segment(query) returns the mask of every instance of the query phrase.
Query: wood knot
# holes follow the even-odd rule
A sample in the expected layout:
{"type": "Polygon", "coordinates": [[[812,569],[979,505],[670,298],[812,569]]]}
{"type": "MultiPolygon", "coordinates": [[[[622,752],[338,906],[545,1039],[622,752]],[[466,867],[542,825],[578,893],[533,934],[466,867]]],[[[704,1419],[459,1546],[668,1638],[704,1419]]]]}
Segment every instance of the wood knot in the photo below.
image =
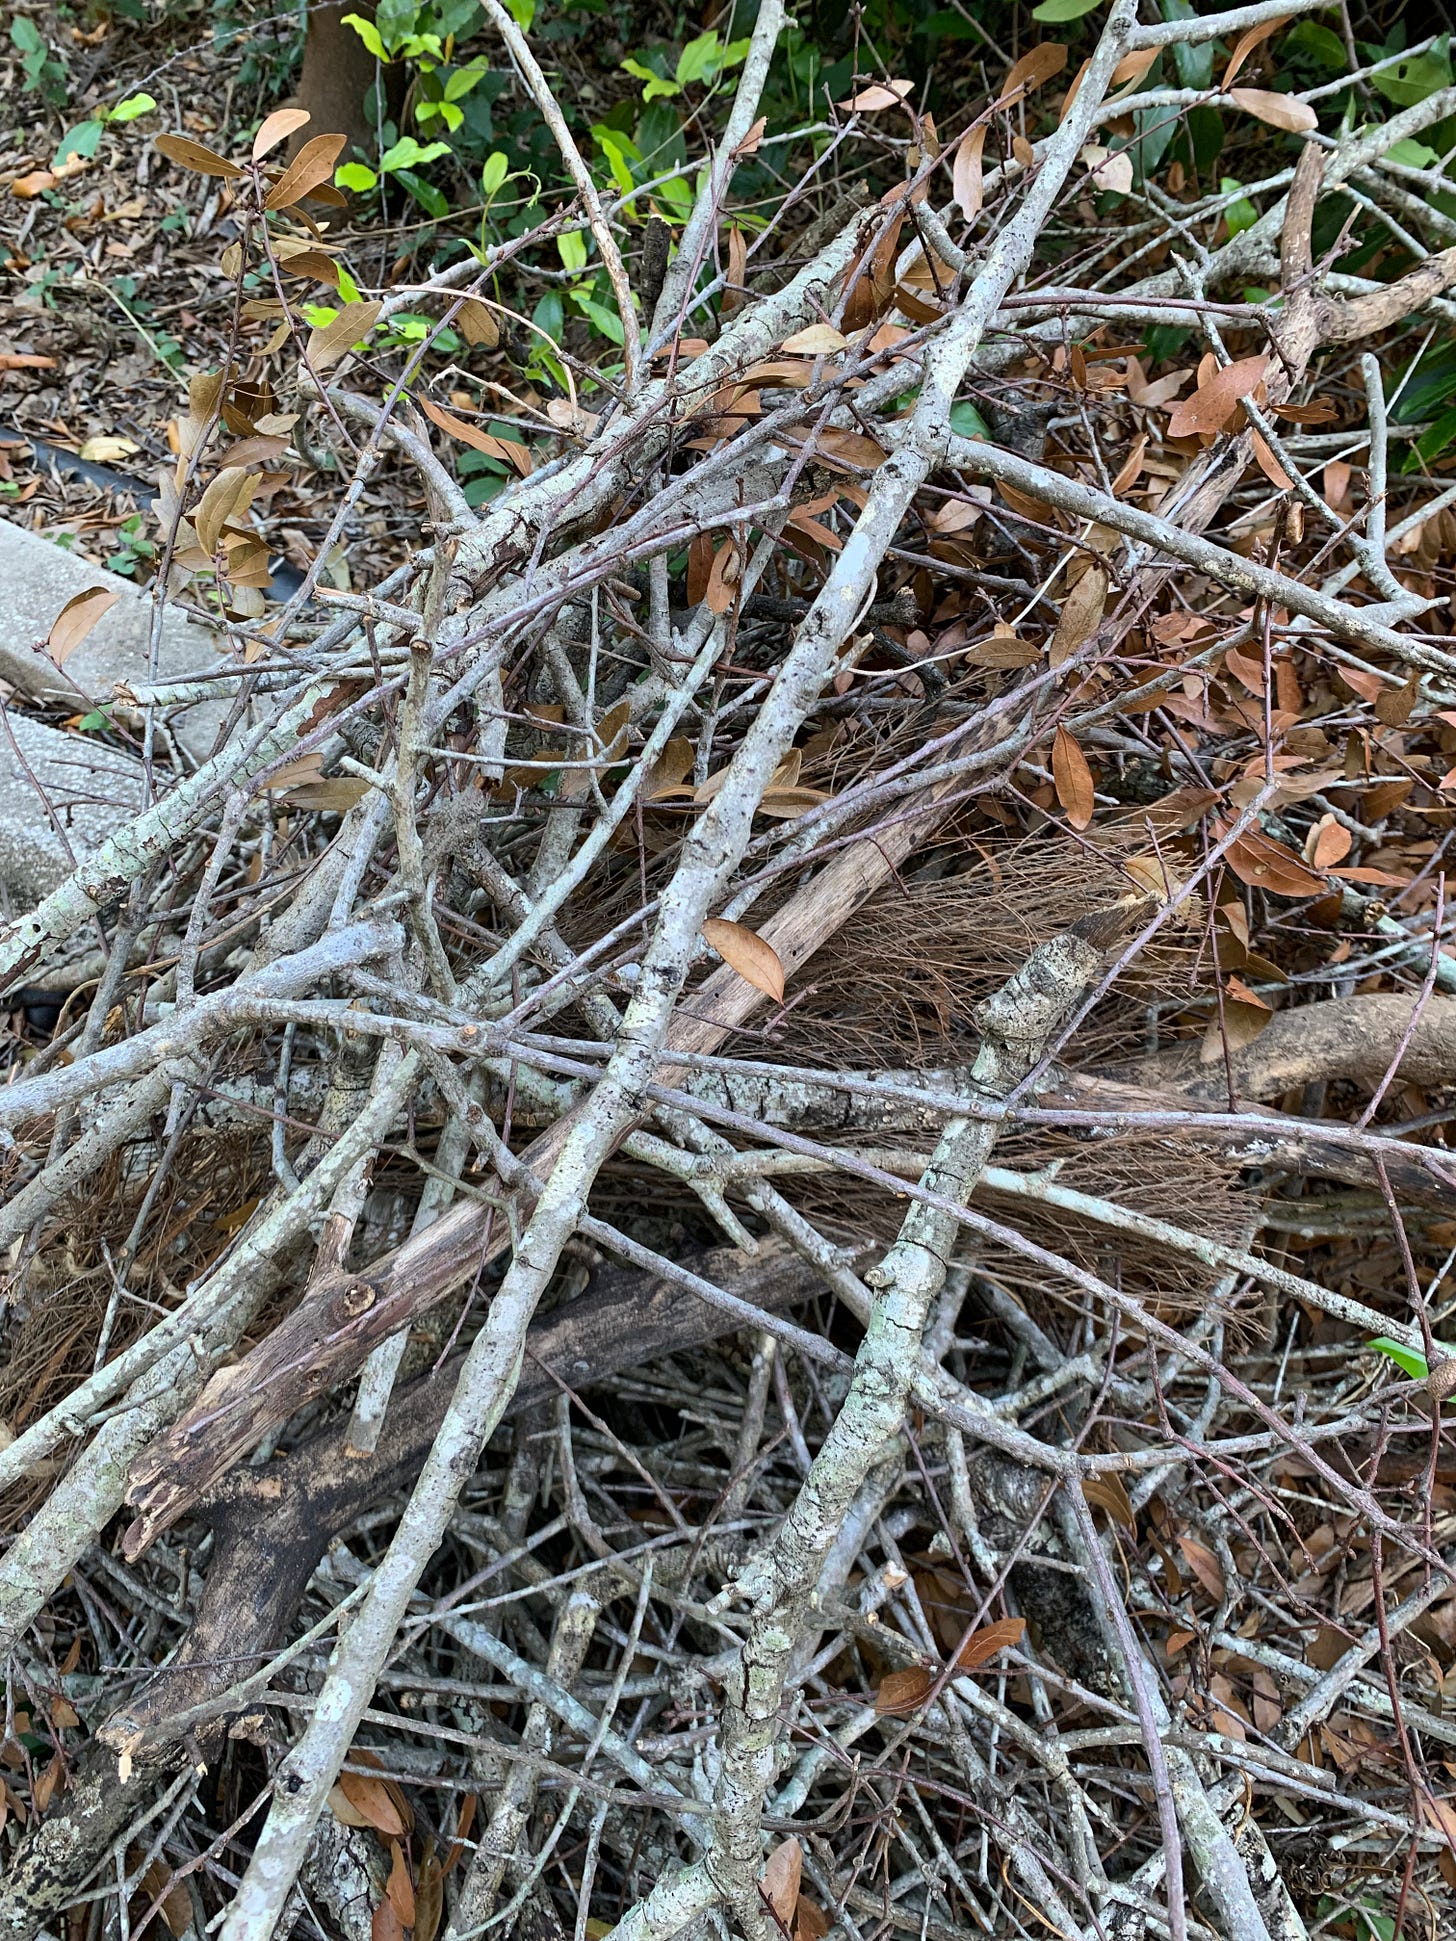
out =
{"type": "Polygon", "coordinates": [[[369,1311],[376,1302],[377,1292],[372,1284],[360,1277],[351,1277],[343,1282],[334,1296],[334,1306],[341,1319],[352,1320],[369,1311]]]}

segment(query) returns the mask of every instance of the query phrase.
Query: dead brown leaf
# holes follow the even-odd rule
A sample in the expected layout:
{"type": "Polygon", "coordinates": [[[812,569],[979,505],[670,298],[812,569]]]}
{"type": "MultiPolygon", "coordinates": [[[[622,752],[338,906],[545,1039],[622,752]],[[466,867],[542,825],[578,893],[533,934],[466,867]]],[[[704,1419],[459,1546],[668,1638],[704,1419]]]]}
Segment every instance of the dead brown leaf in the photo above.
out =
{"type": "Polygon", "coordinates": [[[881,1682],[875,1694],[875,1711],[878,1716],[909,1717],[922,1705],[934,1687],[935,1680],[931,1673],[922,1667],[910,1667],[890,1672],[881,1682]]]}
{"type": "Polygon", "coordinates": [[[1313,872],[1286,846],[1252,828],[1236,838],[1225,851],[1225,860],[1234,874],[1247,885],[1286,897],[1308,897],[1322,894],[1326,887],[1324,880],[1313,872]]]}
{"type": "Polygon", "coordinates": [[[365,300],[346,304],[331,321],[311,330],[306,347],[306,359],[310,369],[316,372],[326,370],[336,363],[358,342],[366,337],[378,319],[383,307],[379,300],[365,300]]]}
{"type": "Polygon", "coordinates": [[[371,1941],[403,1941],[404,1929],[392,1900],[387,1893],[373,1913],[371,1923],[371,1941]]]}
{"type": "Polygon", "coordinates": [[[1036,46],[1020,57],[1008,71],[996,104],[998,108],[1009,104],[1021,95],[1043,85],[1065,69],[1068,57],[1067,45],[1053,42],[1036,46]]]}
{"type": "Polygon", "coordinates": [[[1092,820],[1095,804],[1095,789],[1091,771],[1081,747],[1065,728],[1058,727],[1053,740],[1052,767],[1057,798],[1072,828],[1079,830],[1087,828],[1092,820]]]}
{"type": "Polygon", "coordinates": [[[801,1843],[791,1835],[773,1848],[767,1858],[761,1878],[761,1888],[778,1918],[787,1928],[792,1926],[799,1899],[803,1855],[801,1843]]]}
{"type": "Polygon", "coordinates": [[[532,468],[530,453],[524,445],[498,438],[436,405],[430,400],[422,396],[416,400],[428,418],[451,436],[489,456],[510,464],[523,476],[528,476],[532,468]]]}
{"type": "Polygon", "coordinates": [[[63,666],[68,657],[79,647],[105,613],[118,602],[120,594],[103,586],[81,592],[67,601],[52,624],[47,641],[50,656],[58,667],[63,666]]]}
{"type": "Polygon", "coordinates": [[[404,1818],[384,1781],[367,1773],[343,1771],[329,1795],[329,1803],[337,1818],[347,1824],[370,1827],[387,1837],[399,1839],[406,1831],[404,1818]]]}
{"type": "Polygon", "coordinates": [[[265,207],[270,210],[290,208],[331,184],[336,163],[347,142],[345,134],[327,134],[314,137],[303,147],[265,197],[265,207]]]}
{"type": "Polygon", "coordinates": [[[218,474],[207,487],[193,516],[199,547],[209,557],[216,552],[224,526],[240,519],[246,513],[258,484],[257,476],[237,467],[229,467],[218,474]]]}
{"type": "Polygon", "coordinates": [[[1233,52],[1221,78],[1220,87],[1227,90],[1254,50],[1290,19],[1291,15],[1282,15],[1257,22],[1246,30],[1235,45],[1233,52]]]}
{"type": "Polygon", "coordinates": [[[266,116],[254,136],[251,152],[254,162],[260,161],[285,139],[307,124],[311,117],[309,112],[300,108],[281,108],[266,116]]]}
{"type": "Polygon", "coordinates": [[[245,172],[240,167],[204,145],[180,134],[163,134],[156,137],[155,144],[158,151],[175,164],[196,173],[235,180],[245,172]]]}
{"type": "Polygon", "coordinates": [[[1267,352],[1216,369],[1190,396],[1175,407],[1169,417],[1168,430],[1169,437],[1187,437],[1199,432],[1218,432],[1227,424],[1244,397],[1251,395],[1263,379],[1269,360],[1267,352]]]}
{"type": "Polygon", "coordinates": [[[901,105],[906,96],[910,94],[914,84],[909,80],[894,80],[886,84],[875,83],[848,99],[840,102],[839,106],[852,112],[876,112],[901,105]]]}
{"type": "Polygon", "coordinates": [[[785,969],[774,947],[745,925],[725,919],[709,918],[701,925],[704,938],[726,963],[750,984],[777,1003],[782,1003],[785,991],[785,969]]]}
{"type": "Polygon", "coordinates": [[[1064,602],[1053,637],[1049,653],[1049,664],[1054,669],[1063,665],[1092,635],[1100,625],[1104,614],[1110,582],[1106,569],[1095,564],[1081,577],[1064,602]]]}
{"type": "Polygon", "coordinates": [[[1116,1475],[1086,1477],[1082,1484],[1084,1496],[1089,1503],[1102,1509],[1130,1531],[1136,1532],[1136,1520],[1125,1487],[1116,1475]]]}
{"type": "Polygon", "coordinates": [[[727,613],[733,606],[742,570],[742,558],[736,541],[730,538],[715,549],[705,595],[705,602],[710,612],[719,615],[727,613]]]}
{"type": "Polygon", "coordinates": [[[1203,1588],[1216,1603],[1222,1603],[1226,1593],[1224,1573],[1217,1557],[1208,1547],[1192,1537],[1184,1535],[1179,1537],[1179,1548],[1190,1569],[1203,1588]]]}
{"type": "Polygon", "coordinates": [[[1318,127],[1318,115],[1313,107],[1286,94],[1261,89],[1235,88],[1229,91],[1231,100],[1242,110],[1268,125],[1291,133],[1306,133],[1318,127]]]}
{"type": "Polygon", "coordinates": [[[500,341],[500,330],[493,313],[485,302],[476,298],[467,298],[461,304],[456,314],[456,318],[468,343],[475,347],[494,349],[500,341]]]}
{"type": "Polygon", "coordinates": [[[1021,1643],[1026,1631],[1026,1621],[1021,1615],[996,1621],[973,1632],[957,1653],[955,1664],[958,1673],[968,1672],[976,1669],[1004,1650],[1015,1647],[1021,1643]]]}
{"type": "Polygon", "coordinates": [[[393,1904],[402,1925],[407,1928],[415,1924],[415,1892],[403,1851],[397,1840],[390,1840],[391,1868],[386,1885],[386,1895],[393,1904]]]}

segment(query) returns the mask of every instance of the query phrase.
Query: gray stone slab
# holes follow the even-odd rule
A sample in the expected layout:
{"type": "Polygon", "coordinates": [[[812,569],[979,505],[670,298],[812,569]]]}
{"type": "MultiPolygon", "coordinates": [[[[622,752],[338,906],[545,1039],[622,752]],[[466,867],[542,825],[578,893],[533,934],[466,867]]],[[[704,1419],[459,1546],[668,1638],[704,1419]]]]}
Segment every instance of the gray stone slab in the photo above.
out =
{"type": "Polygon", "coordinates": [[[0,724],[0,884],[12,915],[33,907],[142,805],[142,763],[89,735],[65,733],[47,726],[11,707],[0,724]]]}
{"type": "MultiPolygon", "coordinates": [[[[0,520],[0,679],[35,701],[111,701],[117,682],[146,683],[152,614],[151,595],[124,578],[77,558],[50,541],[8,521],[0,520]],[[58,670],[44,647],[52,624],[66,602],[83,591],[103,586],[120,597],[58,670]]],[[[160,650],[158,676],[165,679],[206,668],[218,660],[217,639],[210,630],[173,605],[167,609],[160,650]]],[[[170,730],[194,760],[205,758],[226,712],[220,702],[211,701],[168,713],[170,730]]]]}

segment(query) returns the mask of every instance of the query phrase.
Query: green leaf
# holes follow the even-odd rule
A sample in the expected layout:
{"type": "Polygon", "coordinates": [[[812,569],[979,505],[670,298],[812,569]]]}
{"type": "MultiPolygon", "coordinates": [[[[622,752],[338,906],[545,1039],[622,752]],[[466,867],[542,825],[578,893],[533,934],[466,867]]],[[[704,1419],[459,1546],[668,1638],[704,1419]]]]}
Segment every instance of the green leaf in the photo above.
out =
{"type": "Polygon", "coordinates": [[[473,90],[488,70],[488,61],[482,56],[471,61],[468,65],[458,68],[447,78],[444,88],[444,98],[447,103],[455,103],[473,90]]]}
{"type": "Polygon", "coordinates": [[[1347,66],[1348,57],[1345,45],[1331,29],[1317,22],[1305,20],[1295,25],[1284,38],[1281,44],[1282,51],[1304,52],[1323,65],[1338,68],[1347,66]]]}
{"type": "Polygon", "coordinates": [[[950,416],[951,430],[962,437],[991,439],[990,429],[982,415],[974,404],[968,400],[959,400],[952,405],[950,416]]]}
{"type": "Polygon", "coordinates": [[[417,0],[378,0],[374,14],[374,22],[386,45],[396,50],[404,39],[414,33],[418,25],[421,10],[417,0]]]}
{"type": "Polygon", "coordinates": [[[1369,77],[1371,85],[1398,107],[1413,106],[1451,84],[1450,34],[1439,37],[1430,49],[1423,54],[1407,58],[1369,77]]]}
{"type": "Polygon", "coordinates": [[[45,53],[47,44],[32,21],[24,14],[17,14],[12,20],[10,27],[10,36],[13,44],[24,54],[45,53]]]}
{"type": "Polygon", "coordinates": [[[1211,174],[1224,145],[1226,132],[1223,118],[1217,109],[1204,105],[1196,105],[1188,110],[1186,120],[1187,135],[1194,164],[1201,174],[1211,174]]]}
{"type": "Polygon", "coordinates": [[[591,131],[606,159],[615,184],[624,195],[630,195],[637,185],[631,166],[633,160],[642,161],[640,152],[627,136],[602,124],[596,124],[591,131]]]}
{"type": "Polygon", "coordinates": [[[680,88],[713,78],[721,68],[721,45],[716,31],[708,31],[685,45],[676,65],[676,78],[680,88]]]}
{"type": "Polygon", "coordinates": [[[96,155],[104,125],[100,120],[93,119],[80,123],[66,133],[57,149],[52,166],[57,167],[74,156],[89,158],[96,155]]]}
{"type": "Polygon", "coordinates": [[[557,237],[557,246],[563,264],[568,271],[579,273],[585,269],[587,261],[587,248],[585,238],[581,231],[571,231],[557,237]]]}
{"type": "Polygon", "coordinates": [[[508,9],[522,32],[529,32],[533,23],[535,12],[535,0],[507,0],[508,9]]]}
{"type": "Polygon", "coordinates": [[[449,144],[439,140],[423,147],[412,137],[406,136],[399,140],[381,157],[380,168],[387,172],[396,173],[406,169],[414,169],[451,152],[449,144]]]}
{"type": "Polygon", "coordinates": [[[1077,19],[1092,11],[1101,0],[1042,0],[1042,4],[1033,9],[1033,18],[1050,22],[1063,22],[1077,19]]]}
{"type": "Polygon", "coordinates": [[[598,331],[616,345],[622,345],[624,335],[621,321],[615,311],[590,296],[575,291],[574,301],[598,331]]]}
{"type": "Polygon", "coordinates": [[[1392,406],[1391,415],[1396,424],[1410,424],[1427,419],[1456,392],[1456,345],[1448,343],[1434,347],[1419,359],[1392,406]]]}
{"type": "Polygon", "coordinates": [[[83,732],[96,732],[106,728],[109,724],[105,713],[98,711],[92,711],[81,717],[77,724],[78,729],[83,732]]]}
{"type": "Polygon", "coordinates": [[[555,290],[546,292],[538,301],[532,315],[532,323],[553,340],[559,342],[564,325],[564,311],[561,295],[555,290]]]}
{"type": "Polygon", "coordinates": [[[1407,473],[1419,471],[1423,464],[1441,456],[1456,440],[1456,410],[1448,410],[1440,415],[1415,444],[1405,460],[1402,470],[1407,473]]]}
{"type": "Polygon", "coordinates": [[[341,263],[336,265],[338,280],[338,293],[347,304],[362,301],[361,293],[355,281],[345,267],[341,263]]]}
{"type": "Polygon", "coordinates": [[[155,111],[157,104],[154,98],[148,93],[140,92],[127,98],[111,110],[107,118],[112,123],[128,123],[144,114],[155,111]]]}
{"type": "Polygon", "coordinates": [[[369,191],[377,185],[378,175],[364,164],[352,162],[340,166],[335,173],[335,183],[339,188],[361,193],[369,191]]]}
{"type": "Polygon", "coordinates": [[[1407,138],[1394,143],[1385,153],[1385,159],[1410,168],[1426,169],[1439,160],[1437,152],[1416,140],[1407,138]]]}
{"type": "Polygon", "coordinates": [[[502,151],[494,151],[487,158],[481,172],[481,186],[483,195],[487,200],[492,199],[508,178],[510,172],[509,157],[502,151]]]}
{"type": "Polygon", "coordinates": [[[404,168],[395,171],[396,178],[406,189],[415,201],[435,220],[443,220],[449,215],[449,201],[442,191],[419,176],[412,169],[404,168]]]}
{"type": "Polygon", "coordinates": [[[509,481],[509,476],[503,469],[498,473],[482,473],[464,484],[463,491],[467,504],[476,509],[488,502],[504,490],[509,481]]]}
{"type": "Polygon", "coordinates": [[[1429,1375],[1429,1366],[1424,1355],[1389,1337],[1381,1336],[1370,1340],[1366,1345],[1393,1360],[1411,1379],[1423,1380],[1429,1375]]]}
{"type": "MultiPolygon", "coordinates": [[[[1231,238],[1253,227],[1259,218],[1258,211],[1248,198],[1240,196],[1226,207],[1224,212],[1231,238]]],[[[1220,184],[1221,193],[1234,196],[1242,185],[1234,178],[1222,178],[1220,184]]]]}
{"type": "MultiPolygon", "coordinates": [[[[1206,89],[1212,84],[1215,56],[1214,43],[1210,41],[1197,46],[1175,43],[1172,51],[1180,85],[1190,89],[1206,89]]],[[[1196,11],[1189,0],[1162,0],[1163,21],[1170,23],[1196,17],[1196,11]]]]}
{"type": "MultiPolygon", "coordinates": [[[[492,474],[503,478],[511,476],[511,468],[502,460],[470,448],[457,452],[455,460],[457,473],[463,480],[484,473],[492,474]]],[[[507,435],[514,436],[513,432],[507,435]]]]}
{"type": "Polygon", "coordinates": [[[679,85],[658,75],[650,68],[632,58],[627,58],[621,64],[623,69],[646,84],[643,90],[643,100],[649,103],[659,97],[671,97],[681,92],[679,85]]]}
{"type": "Polygon", "coordinates": [[[377,60],[387,61],[389,57],[379,32],[374,23],[357,14],[343,15],[343,24],[350,25],[360,37],[367,49],[377,60]]]}
{"type": "Polygon", "coordinates": [[[660,183],[656,190],[657,196],[666,204],[671,215],[680,221],[686,222],[691,212],[693,201],[692,191],[687,182],[679,177],[674,177],[660,183]]]}
{"type": "Polygon", "coordinates": [[[431,10],[433,27],[437,33],[447,38],[453,37],[457,44],[469,33],[473,33],[478,19],[477,0],[435,0],[431,10]]]}
{"type": "Polygon", "coordinates": [[[1177,133],[1176,119],[1160,109],[1144,109],[1136,115],[1137,139],[1124,144],[1133,159],[1136,171],[1144,180],[1153,175],[1177,133]]]}

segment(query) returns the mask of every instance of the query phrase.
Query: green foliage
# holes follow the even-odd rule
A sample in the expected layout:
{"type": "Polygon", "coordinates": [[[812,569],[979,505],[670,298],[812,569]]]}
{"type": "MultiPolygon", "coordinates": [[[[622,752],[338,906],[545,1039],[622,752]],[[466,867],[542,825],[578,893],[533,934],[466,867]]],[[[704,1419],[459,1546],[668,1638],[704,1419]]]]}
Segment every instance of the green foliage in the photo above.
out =
{"type": "Polygon", "coordinates": [[[1448,410],[1440,415],[1415,443],[1403,463],[1402,470],[1406,473],[1418,472],[1427,464],[1444,454],[1456,440],[1456,410],[1448,410]]]}
{"type": "Polygon", "coordinates": [[[1217,109],[1201,104],[1188,109],[1185,120],[1187,157],[1200,175],[1207,175],[1214,169],[1225,142],[1226,131],[1223,118],[1217,109]]]}
{"type": "Polygon", "coordinates": [[[450,200],[441,187],[418,172],[430,162],[456,153],[453,138],[466,127],[466,103],[489,73],[489,62],[483,53],[462,64],[453,61],[455,43],[480,25],[480,9],[473,0],[380,0],[373,21],[353,12],[342,17],[380,64],[402,63],[413,69],[410,88],[415,121],[422,129],[440,131],[452,138],[422,145],[412,136],[399,136],[397,130],[377,170],[359,163],[345,164],[336,174],[336,185],[361,193],[377,187],[380,174],[392,175],[430,217],[441,222],[450,214],[450,200]]]}
{"type": "MultiPolygon", "coordinates": [[[[1132,157],[1139,177],[1144,181],[1156,171],[1172,144],[1178,132],[1178,119],[1161,108],[1150,108],[1136,112],[1137,135],[1134,139],[1123,144],[1132,157]]],[[[1150,87],[1159,85],[1151,73],[1146,84],[1150,87]]]]}
{"type": "MultiPolygon", "coordinates": [[[[1213,79],[1216,43],[1206,42],[1197,46],[1174,45],[1173,56],[1180,86],[1191,89],[1204,89],[1210,87],[1213,79]]],[[[1197,11],[1190,0],[1162,0],[1162,17],[1168,23],[1195,17],[1197,11]]]]}
{"type": "Polygon", "coordinates": [[[182,344],[156,317],[153,304],[142,295],[143,285],[135,275],[117,275],[111,282],[111,289],[145,341],[161,361],[172,370],[179,372],[185,367],[186,357],[182,344]]]}
{"type": "Polygon", "coordinates": [[[112,124],[126,124],[144,114],[155,111],[157,104],[154,98],[148,93],[140,92],[126,98],[103,117],[112,124]]]}
{"type": "Polygon", "coordinates": [[[68,130],[58,147],[52,162],[53,169],[76,156],[89,159],[97,153],[102,133],[107,125],[124,125],[156,109],[157,104],[152,95],[142,92],[127,97],[113,109],[97,109],[93,116],[68,130]]]}
{"type": "Polygon", "coordinates": [[[1386,152],[1386,159],[1404,166],[1423,169],[1431,167],[1440,159],[1437,152],[1415,139],[1407,138],[1394,143],[1386,152]]]}
{"type": "Polygon", "coordinates": [[[436,62],[447,60],[453,43],[478,29],[481,16],[475,0],[403,0],[379,0],[373,22],[358,14],[344,15],[344,22],[352,26],[370,52],[380,61],[432,57],[436,62]]]}
{"type": "Polygon", "coordinates": [[[1224,213],[1230,236],[1236,236],[1253,227],[1259,219],[1259,212],[1249,199],[1239,194],[1241,185],[1235,178],[1223,177],[1220,183],[1221,194],[1235,198],[1226,206],[1224,213]]]}
{"type": "Polygon", "coordinates": [[[64,60],[53,52],[35,24],[27,15],[15,14],[10,25],[10,40],[19,53],[24,87],[38,93],[48,106],[58,107],[64,105],[69,93],[69,74],[64,60]]]}
{"type": "Polygon", "coordinates": [[[950,423],[952,431],[963,437],[991,440],[990,428],[975,405],[968,400],[958,400],[951,406],[950,423]]]}
{"type": "Polygon", "coordinates": [[[155,557],[158,547],[144,534],[145,514],[134,513],[122,523],[117,532],[118,549],[108,556],[106,563],[110,570],[124,577],[135,578],[155,557]]]}
{"type": "Polygon", "coordinates": [[[74,157],[93,158],[97,152],[105,124],[101,119],[93,117],[69,129],[56,149],[52,167],[58,167],[74,157]]]}
{"type": "Polygon", "coordinates": [[[411,135],[394,140],[381,158],[378,171],[362,163],[344,163],[335,172],[335,186],[357,193],[366,193],[377,187],[381,173],[393,176],[432,218],[443,221],[450,213],[450,203],[442,190],[419,175],[420,168],[452,152],[450,144],[442,140],[423,146],[411,135]]]}
{"type": "Polygon", "coordinates": [[[434,347],[449,356],[456,356],[465,349],[464,342],[457,332],[427,316],[401,311],[390,318],[376,347],[382,349],[412,349],[429,339],[434,347]]]}
{"type": "Polygon", "coordinates": [[[1041,4],[1033,8],[1033,17],[1039,20],[1056,23],[1072,21],[1080,18],[1101,4],[1101,0],[1041,0],[1041,4]]]}
{"type": "Polygon", "coordinates": [[[1305,19],[1291,27],[1280,43],[1281,54],[1286,57],[1303,55],[1321,66],[1342,69],[1347,66],[1348,56],[1344,43],[1336,33],[1328,27],[1316,21],[1305,19]]]}
{"type": "MultiPolygon", "coordinates": [[[[1370,85],[1398,108],[1413,106],[1452,83],[1449,34],[1443,34],[1425,54],[1409,57],[1371,76],[1370,85]]],[[[1385,50],[1369,49],[1367,58],[1378,59],[1385,50]]]]}
{"type": "Polygon", "coordinates": [[[450,145],[443,141],[435,141],[424,147],[411,136],[405,136],[394,142],[380,159],[380,168],[386,172],[397,173],[405,169],[418,168],[450,152],[450,145]]]}
{"type": "Polygon", "coordinates": [[[1391,421],[1400,424],[1421,423],[1456,393],[1456,344],[1446,343],[1429,349],[1416,363],[1390,410],[1391,421]]]}
{"type": "Polygon", "coordinates": [[[452,135],[463,126],[464,114],[459,104],[478,84],[487,71],[488,63],[484,56],[478,56],[466,65],[449,70],[421,61],[417,96],[414,111],[416,120],[422,125],[437,119],[452,135]]]}
{"type": "Polygon", "coordinates": [[[1424,1355],[1389,1337],[1381,1336],[1369,1341],[1366,1345],[1393,1360],[1410,1378],[1424,1380],[1429,1374],[1429,1365],[1424,1355]]]}
{"type": "Polygon", "coordinates": [[[742,63],[752,43],[745,39],[725,45],[715,30],[709,30],[687,43],[678,58],[674,72],[670,77],[667,68],[668,56],[664,50],[656,50],[648,56],[646,63],[631,56],[621,63],[624,70],[645,83],[642,97],[645,102],[677,96],[695,85],[714,85],[727,70],[742,63]]]}
{"type": "Polygon", "coordinates": [[[1163,362],[1177,357],[1189,341],[1191,334],[1186,328],[1163,325],[1153,325],[1146,333],[1146,346],[1150,365],[1154,367],[1163,362]]]}

